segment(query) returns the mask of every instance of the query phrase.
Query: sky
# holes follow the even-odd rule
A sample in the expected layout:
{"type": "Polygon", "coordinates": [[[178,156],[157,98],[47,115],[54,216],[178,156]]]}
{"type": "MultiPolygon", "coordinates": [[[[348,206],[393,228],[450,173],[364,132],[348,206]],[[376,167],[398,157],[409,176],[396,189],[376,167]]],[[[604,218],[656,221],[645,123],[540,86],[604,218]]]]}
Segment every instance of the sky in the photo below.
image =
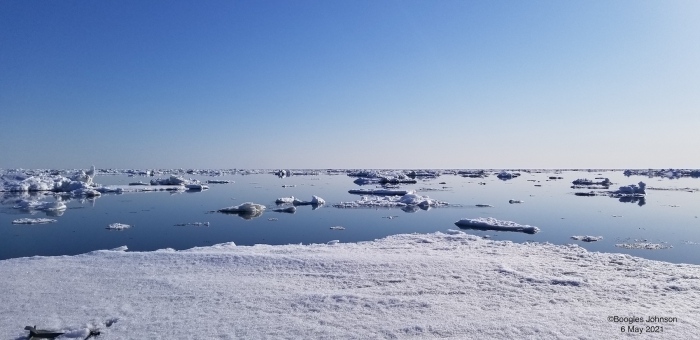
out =
{"type": "Polygon", "coordinates": [[[331,1],[36,1],[0,0],[0,168],[152,168],[700,168],[700,1],[415,1],[409,0],[331,1]]]}

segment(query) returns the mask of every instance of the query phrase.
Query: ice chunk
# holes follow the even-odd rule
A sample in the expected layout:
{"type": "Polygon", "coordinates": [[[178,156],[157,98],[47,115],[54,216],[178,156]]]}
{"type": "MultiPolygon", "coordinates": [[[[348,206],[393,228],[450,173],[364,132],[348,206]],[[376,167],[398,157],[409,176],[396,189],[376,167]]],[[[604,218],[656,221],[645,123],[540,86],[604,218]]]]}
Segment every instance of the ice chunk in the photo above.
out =
{"type": "Polygon", "coordinates": [[[524,201],[520,200],[515,200],[511,199],[510,201],[509,199],[509,203],[512,204],[517,204],[524,203],[524,201]]]}
{"type": "Polygon", "coordinates": [[[499,220],[491,217],[483,218],[469,219],[465,218],[454,223],[459,227],[466,229],[487,230],[510,231],[524,232],[525,233],[534,234],[540,231],[537,227],[526,225],[522,225],[515,222],[499,220]]]}
{"type": "Polygon", "coordinates": [[[345,230],[345,228],[341,226],[334,226],[329,228],[332,230],[345,230]]]}
{"type": "Polygon", "coordinates": [[[295,198],[292,203],[295,205],[311,205],[318,206],[323,205],[325,204],[325,200],[317,196],[313,195],[311,201],[306,201],[300,200],[295,198]]]}
{"type": "Polygon", "coordinates": [[[479,207],[493,207],[492,205],[488,204],[477,204],[474,206],[479,207]]]}
{"type": "Polygon", "coordinates": [[[191,223],[187,223],[175,224],[175,226],[210,226],[210,222],[195,222],[191,223]]]}
{"type": "Polygon", "coordinates": [[[208,180],[207,183],[210,184],[224,184],[235,183],[234,181],[226,180],[208,180]]]}
{"type": "Polygon", "coordinates": [[[645,195],[645,189],[646,185],[645,183],[640,181],[637,186],[633,184],[631,185],[625,186],[621,186],[618,190],[614,192],[614,194],[631,195],[645,195]]]}
{"type": "Polygon", "coordinates": [[[182,185],[186,184],[187,181],[182,177],[171,175],[170,177],[166,179],[162,179],[158,178],[156,179],[152,179],[150,182],[151,185],[182,185]]]}
{"type": "Polygon", "coordinates": [[[131,225],[119,223],[112,223],[114,224],[109,224],[107,228],[105,229],[114,230],[124,230],[132,227],[131,225]]]}
{"type": "Polygon", "coordinates": [[[598,241],[603,239],[603,237],[601,236],[572,236],[571,239],[587,242],[593,242],[598,241]]]}
{"type": "Polygon", "coordinates": [[[249,220],[261,216],[266,207],[263,205],[250,202],[246,202],[240,205],[225,208],[218,210],[218,212],[234,214],[238,215],[244,219],[249,220]]]}
{"type": "Polygon", "coordinates": [[[189,190],[195,191],[200,190],[198,191],[209,189],[209,187],[205,185],[199,184],[188,184],[184,186],[189,190]]]}
{"type": "Polygon", "coordinates": [[[14,224],[45,224],[57,222],[58,221],[54,219],[42,218],[35,218],[37,219],[29,218],[24,218],[20,219],[17,219],[12,222],[14,224]]]}
{"type": "Polygon", "coordinates": [[[341,208],[381,207],[389,208],[394,207],[410,208],[409,210],[417,211],[419,208],[426,210],[431,207],[447,206],[449,203],[429,198],[428,196],[420,196],[412,193],[402,196],[363,196],[358,200],[350,202],[343,202],[333,205],[334,207],[341,208]]]}
{"type": "Polygon", "coordinates": [[[289,204],[293,203],[296,199],[292,196],[290,197],[286,197],[278,198],[275,202],[275,203],[280,204],[289,204]]]}

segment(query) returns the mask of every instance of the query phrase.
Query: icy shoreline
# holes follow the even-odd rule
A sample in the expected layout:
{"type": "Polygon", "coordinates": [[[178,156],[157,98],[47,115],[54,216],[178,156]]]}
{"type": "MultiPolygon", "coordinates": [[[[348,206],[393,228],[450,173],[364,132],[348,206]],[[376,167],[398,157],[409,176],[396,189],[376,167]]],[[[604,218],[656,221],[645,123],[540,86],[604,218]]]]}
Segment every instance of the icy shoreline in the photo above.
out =
{"type": "Polygon", "coordinates": [[[678,322],[659,324],[637,323],[631,326],[664,326],[663,337],[694,338],[700,329],[700,266],[660,262],[620,254],[590,252],[579,246],[491,241],[457,231],[445,233],[396,235],[371,242],[280,246],[261,245],[245,247],[228,243],[182,251],[164,250],[149,252],[99,251],[76,256],[20,258],[0,261],[0,300],[0,339],[14,339],[26,337],[25,325],[77,333],[101,324],[104,339],[243,338],[433,338],[438,337],[506,339],[617,338],[631,324],[608,322],[608,316],[675,316],[678,322]],[[103,323],[117,320],[107,329],[103,323]]]}

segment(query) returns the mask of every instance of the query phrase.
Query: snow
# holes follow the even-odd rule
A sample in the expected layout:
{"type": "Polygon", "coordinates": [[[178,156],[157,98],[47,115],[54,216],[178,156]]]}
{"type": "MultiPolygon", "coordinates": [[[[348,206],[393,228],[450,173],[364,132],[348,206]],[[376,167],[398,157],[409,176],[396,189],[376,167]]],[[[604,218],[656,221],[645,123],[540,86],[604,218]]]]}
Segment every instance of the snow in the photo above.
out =
{"type": "Polygon", "coordinates": [[[486,240],[453,230],[448,233],[397,235],[372,242],[240,247],[230,243],[181,251],[131,252],[121,249],[98,251],[76,256],[20,258],[0,261],[0,339],[26,339],[25,325],[83,335],[97,326],[103,334],[98,339],[368,339],[417,339],[440,338],[465,339],[603,339],[620,338],[620,327],[632,325],[607,321],[609,316],[676,316],[679,322],[656,324],[664,327],[664,338],[695,339],[700,325],[700,266],[653,261],[622,254],[590,252],[578,246],[486,240]]]}
{"type": "Polygon", "coordinates": [[[426,209],[432,207],[447,206],[449,203],[432,199],[427,196],[422,196],[412,193],[401,196],[363,196],[359,199],[355,201],[338,203],[333,205],[334,207],[341,208],[355,208],[378,207],[390,208],[395,207],[416,207],[426,209]]]}
{"type": "Polygon", "coordinates": [[[114,230],[124,230],[132,227],[131,226],[131,225],[119,223],[115,223],[108,225],[109,226],[105,229],[114,230]]]}
{"type": "Polygon", "coordinates": [[[539,232],[539,228],[533,226],[517,224],[516,222],[499,220],[492,217],[480,218],[472,219],[464,218],[454,223],[459,227],[468,229],[487,230],[510,231],[522,232],[532,234],[539,232]]]}
{"type": "Polygon", "coordinates": [[[54,223],[58,221],[54,219],[42,218],[35,218],[37,219],[29,218],[20,218],[22,219],[17,219],[12,222],[14,224],[43,224],[54,223]]]}
{"type": "Polygon", "coordinates": [[[598,241],[603,239],[603,237],[601,236],[572,236],[571,239],[587,242],[593,242],[598,241]]]}

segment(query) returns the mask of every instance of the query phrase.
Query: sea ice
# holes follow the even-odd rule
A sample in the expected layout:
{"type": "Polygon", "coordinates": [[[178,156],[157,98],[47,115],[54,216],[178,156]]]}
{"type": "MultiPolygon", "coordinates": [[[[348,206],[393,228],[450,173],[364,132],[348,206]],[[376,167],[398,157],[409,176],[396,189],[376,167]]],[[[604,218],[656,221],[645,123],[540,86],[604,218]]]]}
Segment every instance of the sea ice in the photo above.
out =
{"type": "Polygon", "coordinates": [[[131,225],[119,223],[112,223],[114,224],[109,224],[107,228],[105,229],[114,230],[124,230],[132,227],[131,225]]]}
{"type": "Polygon", "coordinates": [[[228,338],[263,339],[291,338],[304,339],[428,339],[432,338],[469,339],[609,339],[631,325],[621,317],[659,315],[676,317],[678,322],[663,325],[668,338],[697,339],[700,266],[654,261],[623,254],[592,252],[574,244],[523,243],[487,240],[461,232],[395,235],[374,241],[337,244],[236,246],[230,243],[179,251],[140,252],[103,250],[75,256],[26,257],[0,261],[0,339],[27,339],[23,327],[29,324],[56,330],[72,331],[110,322],[112,327],[101,327],[104,339],[221,339],[228,338]],[[620,323],[607,321],[608,316],[620,316],[620,323]]]}
{"type": "Polygon", "coordinates": [[[341,226],[334,226],[329,228],[332,230],[345,230],[345,228],[341,226]]]}
{"type": "Polygon", "coordinates": [[[261,216],[266,207],[263,205],[250,202],[246,202],[240,205],[229,207],[218,210],[218,212],[225,213],[236,214],[243,218],[248,220],[254,218],[261,216]]]}
{"type": "Polygon", "coordinates": [[[290,204],[292,203],[297,199],[292,196],[290,197],[284,197],[276,199],[275,203],[278,204],[290,204]]]}
{"type": "Polygon", "coordinates": [[[513,231],[522,232],[532,234],[534,234],[540,231],[537,227],[526,225],[522,225],[515,222],[499,220],[491,217],[486,218],[480,218],[472,219],[464,218],[454,223],[461,228],[483,230],[513,231]]]}
{"type": "Polygon", "coordinates": [[[20,218],[22,219],[17,219],[12,222],[14,224],[45,224],[57,222],[58,221],[54,219],[42,218],[35,218],[37,219],[29,218],[20,218]]]}
{"type": "Polygon", "coordinates": [[[295,205],[311,205],[318,206],[323,205],[325,204],[325,200],[317,196],[313,195],[311,201],[305,201],[295,198],[292,203],[295,205]]]}
{"type": "Polygon", "coordinates": [[[616,247],[627,249],[640,249],[653,250],[666,249],[673,248],[673,246],[664,244],[660,244],[645,242],[636,242],[634,243],[627,243],[615,244],[616,247]]]}
{"type": "Polygon", "coordinates": [[[389,208],[394,207],[413,207],[425,209],[432,207],[447,206],[449,203],[432,199],[427,196],[421,196],[414,193],[410,193],[403,196],[363,196],[358,200],[350,202],[343,202],[333,205],[334,207],[341,208],[379,207],[389,208]]]}
{"type": "Polygon", "coordinates": [[[234,181],[226,180],[208,180],[207,183],[210,184],[226,184],[235,183],[234,181]]]}
{"type": "Polygon", "coordinates": [[[488,204],[477,204],[474,206],[479,207],[493,207],[492,205],[488,204]]]}
{"type": "Polygon", "coordinates": [[[198,191],[209,189],[209,187],[205,185],[199,184],[186,184],[185,187],[186,188],[189,190],[191,190],[195,191],[200,190],[198,191]]]}
{"type": "Polygon", "coordinates": [[[292,214],[296,212],[296,207],[292,206],[287,207],[272,209],[272,211],[276,212],[291,213],[293,213],[292,214]]]}
{"type": "Polygon", "coordinates": [[[513,199],[509,200],[509,203],[512,204],[517,204],[524,203],[524,201],[520,200],[511,200],[513,199]]]}
{"type": "Polygon", "coordinates": [[[370,195],[398,195],[400,196],[412,193],[415,193],[415,191],[400,190],[392,189],[354,189],[347,191],[351,194],[370,195]]]}
{"type": "Polygon", "coordinates": [[[572,236],[571,239],[587,242],[593,242],[598,241],[603,239],[603,237],[601,236],[572,236]]]}

